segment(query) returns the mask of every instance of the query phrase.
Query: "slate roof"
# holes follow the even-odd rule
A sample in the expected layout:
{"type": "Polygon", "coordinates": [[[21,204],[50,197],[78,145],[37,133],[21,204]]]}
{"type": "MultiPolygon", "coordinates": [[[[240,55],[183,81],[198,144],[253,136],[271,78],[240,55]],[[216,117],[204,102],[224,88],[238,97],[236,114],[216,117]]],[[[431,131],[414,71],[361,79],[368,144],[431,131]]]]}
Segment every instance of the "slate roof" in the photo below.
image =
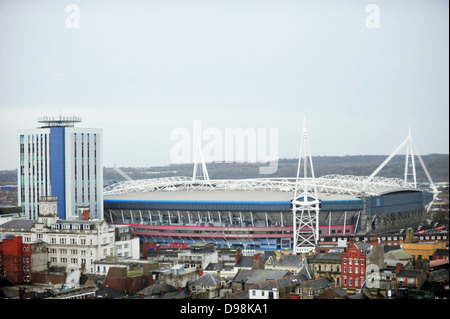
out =
{"type": "Polygon", "coordinates": [[[221,281],[220,280],[216,275],[209,273],[207,274],[205,274],[198,278],[188,283],[189,285],[202,286],[216,286],[220,285],[221,281]]]}
{"type": "Polygon", "coordinates": [[[277,279],[271,280],[267,280],[263,282],[259,283],[255,286],[250,288],[251,289],[262,290],[271,290],[274,288],[280,289],[282,288],[294,286],[299,283],[304,282],[308,280],[303,274],[299,274],[297,275],[289,276],[277,279]]]}
{"type": "Polygon", "coordinates": [[[219,263],[209,263],[204,270],[207,271],[219,271],[223,269],[223,266],[219,263]]]}
{"type": "Polygon", "coordinates": [[[448,269],[438,269],[440,270],[431,271],[430,274],[430,280],[432,281],[436,281],[449,280],[449,273],[448,269]]]}
{"type": "Polygon", "coordinates": [[[386,259],[385,257],[384,262],[387,268],[388,267],[396,267],[397,263],[403,264],[401,265],[404,267],[406,266],[411,262],[407,260],[402,260],[387,258],[386,259]]]}
{"type": "Polygon", "coordinates": [[[413,256],[404,250],[402,249],[395,249],[397,250],[392,250],[386,253],[385,252],[384,258],[387,259],[393,259],[400,260],[413,259],[413,256]]]}
{"type": "Polygon", "coordinates": [[[121,297],[126,296],[126,293],[123,292],[118,290],[111,287],[105,287],[95,291],[95,296],[96,298],[105,299],[112,299],[121,297]]]}
{"type": "Polygon", "coordinates": [[[251,277],[256,270],[251,270],[241,269],[241,271],[240,269],[234,278],[233,277],[233,282],[237,282],[241,283],[243,279],[244,283],[245,282],[251,277]]]}
{"type": "Polygon", "coordinates": [[[324,278],[315,279],[315,280],[306,281],[305,284],[306,285],[315,290],[323,289],[329,287],[331,284],[332,283],[328,280],[329,279],[324,277],[324,278]]]}
{"type": "Polygon", "coordinates": [[[38,220],[22,219],[14,219],[16,220],[12,220],[0,225],[0,228],[16,228],[31,229],[37,221],[38,220]]]}
{"type": "Polygon", "coordinates": [[[423,271],[422,270],[412,269],[402,269],[397,273],[397,277],[410,277],[414,278],[415,277],[419,277],[423,271]]]}
{"type": "Polygon", "coordinates": [[[384,245],[384,247],[383,248],[385,253],[388,253],[389,251],[401,249],[401,246],[399,245],[384,245]]]}
{"type": "Polygon", "coordinates": [[[183,299],[189,296],[191,294],[190,293],[187,288],[183,288],[181,289],[169,292],[162,294],[157,294],[150,296],[145,296],[144,299],[183,299]]]}
{"type": "Polygon", "coordinates": [[[300,255],[283,255],[277,261],[274,257],[274,264],[275,266],[292,267],[299,267],[302,263],[302,256],[300,255]]]}
{"type": "Polygon", "coordinates": [[[159,284],[154,284],[147,287],[139,291],[138,294],[154,295],[161,294],[161,292],[162,292],[166,293],[171,292],[178,290],[173,286],[163,283],[159,284]]]}
{"type": "Polygon", "coordinates": [[[258,269],[247,279],[246,284],[255,284],[259,282],[264,282],[262,281],[269,280],[278,279],[283,277],[290,273],[288,272],[290,271],[282,270],[272,270],[258,269]]]}
{"type": "Polygon", "coordinates": [[[254,258],[253,256],[241,256],[237,262],[236,261],[235,267],[251,268],[253,266],[253,262],[254,258]]]}
{"type": "Polygon", "coordinates": [[[324,261],[341,262],[341,253],[319,253],[317,254],[312,256],[308,256],[306,257],[310,263],[312,261],[315,262],[324,261]]]}
{"type": "Polygon", "coordinates": [[[433,255],[434,256],[447,256],[448,258],[449,254],[449,250],[447,249],[436,249],[436,250],[433,255]]]}

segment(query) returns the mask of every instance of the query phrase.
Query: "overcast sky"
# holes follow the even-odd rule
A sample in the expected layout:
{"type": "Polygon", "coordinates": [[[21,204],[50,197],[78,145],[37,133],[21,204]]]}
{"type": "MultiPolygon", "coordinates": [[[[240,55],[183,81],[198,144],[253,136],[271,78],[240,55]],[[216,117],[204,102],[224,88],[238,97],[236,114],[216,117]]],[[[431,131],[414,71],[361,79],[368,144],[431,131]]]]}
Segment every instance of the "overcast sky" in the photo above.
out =
{"type": "Polygon", "coordinates": [[[270,127],[277,130],[277,153],[279,157],[298,157],[303,121],[306,117],[312,155],[388,155],[406,138],[409,126],[416,146],[420,154],[449,153],[449,2],[432,0],[369,0],[292,1],[236,0],[170,0],[126,1],[96,0],[48,1],[0,0],[0,170],[17,168],[17,129],[38,127],[37,118],[46,115],[74,115],[82,117],[81,127],[102,128],[104,133],[104,165],[149,166],[171,164],[171,153],[177,142],[169,137],[179,127],[193,134],[193,120],[201,121],[201,131],[211,128],[225,136],[226,128],[241,128],[270,134],[270,127]],[[58,105],[58,75],[60,79],[60,105],[58,105]]]}

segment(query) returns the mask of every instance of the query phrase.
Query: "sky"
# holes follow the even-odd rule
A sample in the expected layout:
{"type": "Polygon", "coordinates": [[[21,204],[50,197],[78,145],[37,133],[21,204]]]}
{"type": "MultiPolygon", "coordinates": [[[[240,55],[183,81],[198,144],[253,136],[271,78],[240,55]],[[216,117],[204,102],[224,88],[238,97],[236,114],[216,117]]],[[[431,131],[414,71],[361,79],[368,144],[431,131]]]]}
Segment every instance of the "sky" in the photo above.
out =
{"type": "MultiPolygon", "coordinates": [[[[266,152],[281,158],[298,158],[305,120],[312,156],[390,155],[407,136],[409,128],[419,154],[449,153],[449,2],[433,0],[313,0],[307,1],[271,0],[133,0],[125,1],[103,0],[0,0],[0,169],[16,169],[18,160],[17,130],[38,127],[37,117],[47,116],[80,116],[82,120],[78,127],[103,128],[103,154],[105,166],[140,167],[166,165],[180,161],[180,154],[193,161],[195,144],[199,140],[217,160],[226,159],[224,148],[235,145],[227,137],[227,130],[241,129],[251,133],[266,146],[266,152]]],[[[255,151],[249,142],[245,152],[255,151]]],[[[258,153],[256,160],[263,160],[264,154],[258,153]]]]}

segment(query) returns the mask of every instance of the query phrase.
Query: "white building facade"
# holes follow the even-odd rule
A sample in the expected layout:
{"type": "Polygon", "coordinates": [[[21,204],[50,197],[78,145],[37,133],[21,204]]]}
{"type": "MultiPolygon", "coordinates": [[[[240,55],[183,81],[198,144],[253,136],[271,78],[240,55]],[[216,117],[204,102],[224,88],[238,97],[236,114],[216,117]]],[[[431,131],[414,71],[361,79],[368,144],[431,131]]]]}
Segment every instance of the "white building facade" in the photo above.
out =
{"type": "Polygon", "coordinates": [[[84,219],[103,219],[103,174],[102,151],[102,130],[100,129],[74,127],[74,123],[80,122],[82,118],[58,116],[40,118],[38,122],[45,123],[41,128],[18,131],[19,158],[18,175],[18,203],[22,208],[28,218],[36,220],[39,213],[39,196],[58,196],[58,211],[60,219],[67,220],[79,220],[79,208],[83,208],[88,214],[84,215],[84,219]]]}
{"type": "Polygon", "coordinates": [[[44,242],[47,244],[49,264],[51,266],[74,269],[75,268],[79,269],[86,273],[95,273],[94,261],[103,259],[116,253],[115,230],[115,226],[109,225],[106,221],[94,220],[85,221],[81,220],[73,221],[59,220],[57,212],[57,204],[56,197],[47,197],[40,205],[41,212],[36,220],[15,219],[0,225],[0,233],[10,234],[22,237],[24,243],[44,242]]]}

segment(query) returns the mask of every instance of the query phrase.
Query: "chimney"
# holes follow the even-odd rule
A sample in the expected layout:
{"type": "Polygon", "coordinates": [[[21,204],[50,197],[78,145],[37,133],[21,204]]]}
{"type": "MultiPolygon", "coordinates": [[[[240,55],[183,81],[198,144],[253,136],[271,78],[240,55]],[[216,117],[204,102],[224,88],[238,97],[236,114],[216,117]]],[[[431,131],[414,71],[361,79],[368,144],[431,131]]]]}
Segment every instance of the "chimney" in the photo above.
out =
{"type": "Polygon", "coordinates": [[[242,255],[242,252],[240,248],[238,248],[236,252],[235,259],[235,263],[237,263],[242,255]]]}
{"type": "Polygon", "coordinates": [[[396,273],[398,273],[402,268],[403,270],[403,265],[400,263],[396,263],[396,273]]]}
{"type": "Polygon", "coordinates": [[[281,252],[280,251],[276,251],[276,258],[278,261],[281,257],[281,252]]]}
{"type": "Polygon", "coordinates": [[[379,243],[379,239],[376,237],[372,237],[371,240],[371,245],[373,246],[377,246],[379,243]]]}

